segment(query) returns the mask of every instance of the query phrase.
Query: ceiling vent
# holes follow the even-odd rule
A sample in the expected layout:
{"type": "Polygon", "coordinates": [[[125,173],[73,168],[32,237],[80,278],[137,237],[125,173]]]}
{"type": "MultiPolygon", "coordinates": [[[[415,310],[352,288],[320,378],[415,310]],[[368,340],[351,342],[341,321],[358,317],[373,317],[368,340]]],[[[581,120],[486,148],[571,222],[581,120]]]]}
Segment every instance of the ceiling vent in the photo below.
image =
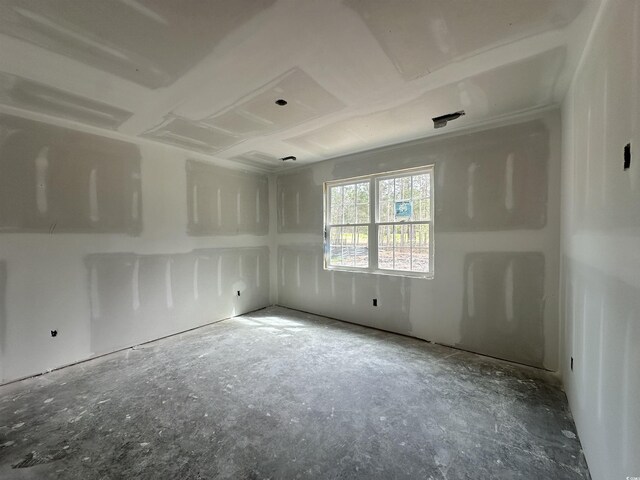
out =
{"type": "Polygon", "coordinates": [[[442,128],[446,126],[448,122],[456,119],[461,116],[465,115],[465,110],[455,112],[436,117],[432,118],[434,124],[434,128],[442,128]]]}

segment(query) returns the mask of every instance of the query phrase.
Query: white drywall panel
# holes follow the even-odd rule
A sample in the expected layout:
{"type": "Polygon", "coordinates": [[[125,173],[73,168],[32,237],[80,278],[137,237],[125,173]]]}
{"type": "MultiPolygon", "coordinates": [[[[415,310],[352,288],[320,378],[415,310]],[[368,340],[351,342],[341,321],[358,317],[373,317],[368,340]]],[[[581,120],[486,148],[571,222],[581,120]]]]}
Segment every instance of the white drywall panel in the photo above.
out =
{"type": "Polygon", "coordinates": [[[593,479],[631,478],[640,475],[640,348],[640,185],[640,171],[637,158],[640,144],[640,3],[632,0],[612,0],[604,3],[584,57],[563,105],[562,303],[564,330],[561,370],[570,405],[593,479]],[[631,144],[631,162],[627,170],[624,165],[624,147],[631,144]]]}

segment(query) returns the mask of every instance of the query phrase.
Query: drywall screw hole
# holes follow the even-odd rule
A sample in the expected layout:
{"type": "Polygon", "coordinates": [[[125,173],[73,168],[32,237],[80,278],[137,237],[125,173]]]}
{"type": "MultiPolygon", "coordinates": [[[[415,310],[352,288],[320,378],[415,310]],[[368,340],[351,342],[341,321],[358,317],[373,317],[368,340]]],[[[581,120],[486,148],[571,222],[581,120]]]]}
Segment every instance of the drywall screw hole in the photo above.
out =
{"type": "Polygon", "coordinates": [[[286,100],[282,99],[279,99],[275,101],[276,105],[280,106],[284,106],[287,105],[288,102],[286,100]]]}
{"type": "Polygon", "coordinates": [[[57,330],[51,330],[50,333],[52,337],[56,337],[58,333],[57,330]]]}

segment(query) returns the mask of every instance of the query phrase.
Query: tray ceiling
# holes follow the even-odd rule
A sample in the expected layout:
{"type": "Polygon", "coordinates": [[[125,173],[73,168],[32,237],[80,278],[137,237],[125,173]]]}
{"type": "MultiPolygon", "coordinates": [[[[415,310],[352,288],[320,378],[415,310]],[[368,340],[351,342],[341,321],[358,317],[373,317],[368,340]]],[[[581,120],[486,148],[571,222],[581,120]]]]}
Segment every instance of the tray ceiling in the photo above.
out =
{"type": "Polygon", "coordinates": [[[0,109],[39,115],[48,122],[70,121],[133,138],[142,137],[186,150],[268,170],[283,167],[279,158],[294,154],[301,164],[439,133],[433,130],[431,117],[463,109],[468,113],[455,123],[460,127],[555,104],[561,101],[599,4],[598,0],[410,0],[399,2],[380,0],[222,0],[208,3],[197,0],[100,0],[41,2],[25,0],[0,1],[0,109]],[[281,99],[288,103],[282,107],[275,102],[281,99]]]}

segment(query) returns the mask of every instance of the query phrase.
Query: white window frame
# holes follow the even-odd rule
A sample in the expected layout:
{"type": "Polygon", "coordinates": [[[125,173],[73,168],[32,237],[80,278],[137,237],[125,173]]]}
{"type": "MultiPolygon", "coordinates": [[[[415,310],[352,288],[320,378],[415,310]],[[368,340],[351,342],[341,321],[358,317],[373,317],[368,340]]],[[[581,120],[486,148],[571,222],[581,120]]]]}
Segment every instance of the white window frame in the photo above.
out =
{"type": "Polygon", "coordinates": [[[376,174],[324,182],[323,187],[323,211],[324,231],[323,235],[324,257],[324,270],[343,271],[428,279],[434,279],[434,206],[435,202],[434,187],[434,179],[435,169],[433,164],[419,167],[386,172],[376,174]],[[378,243],[379,227],[390,225],[417,225],[429,224],[429,272],[418,272],[403,270],[397,270],[378,268],[378,243]],[[379,222],[379,181],[409,176],[428,172],[430,181],[430,210],[429,221],[413,221],[379,222]],[[330,191],[331,187],[369,182],[369,223],[340,224],[332,225],[330,221],[331,205],[330,191]],[[368,267],[330,265],[330,228],[344,226],[353,227],[368,226],[368,267]]]}

